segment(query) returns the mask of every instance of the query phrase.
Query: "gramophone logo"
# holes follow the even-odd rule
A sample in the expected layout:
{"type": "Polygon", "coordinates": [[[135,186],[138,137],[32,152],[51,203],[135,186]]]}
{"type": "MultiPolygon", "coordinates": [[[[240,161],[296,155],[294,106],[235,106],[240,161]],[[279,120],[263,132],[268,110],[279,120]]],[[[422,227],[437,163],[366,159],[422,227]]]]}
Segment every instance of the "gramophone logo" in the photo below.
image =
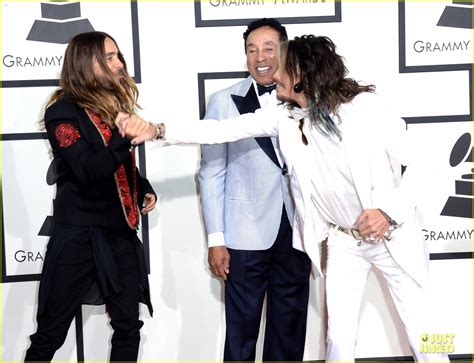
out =
{"type": "Polygon", "coordinates": [[[51,43],[64,44],[68,43],[71,38],[77,34],[84,32],[93,31],[94,29],[88,19],[81,18],[80,2],[72,2],[54,1],[56,2],[41,3],[41,13],[42,19],[35,21],[27,37],[27,40],[37,41],[51,43]]]}
{"type": "Polygon", "coordinates": [[[71,0],[67,1],[55,1],[41,0],[41,2],[7,1],[2,7],[4,36],[2,42],[2,69],[0,81],[2,88],[56,86],[59,74],[63,64],[64,52],[67,44],[76,34],[92,31],[100,25],[101,30],[113,35],[118,42],[123,53],[128,54],[127,61],[131,75],[140,83],[140,68],[138,22],[137,1],[116,1],[112,3],[104,2],[71,0]],[[109,15],[113,9],[113,16],[109,15]]]}
{"type": "Polygon", "coordinates": [[[472,29],[472,24],[473,8],[472,1],[462,0],[453,0],[453,6],[446,6],[437,24],[439,26],[457,28],[472,29]]]}
{"type": "Polygon", "coordinates": [[[471,173],[461,175],[461,178],[455,181],[455,195],[449,197],[440,215],[468,218],[473,218],[472,209],[473,211],[473,201],[474,169],[472,169],[473,155],[472,139],[470,133],[465,133],[457,140],[452,150],[450,157],[450,163],[451,167],[455,167],[464,162],[468,162],[471,167],[471,173]]]}
{"type": "Polygon", "coordinates": [[[473,61],[472,54],[472,36],[474,4],[471,0],[453,0],[433,2],[429,4],[405,0],[399,2],[400,22],[399,36],[400,54],[400,72],[440,71],[455,70],[466,70],[471,69],[473,61]]]}

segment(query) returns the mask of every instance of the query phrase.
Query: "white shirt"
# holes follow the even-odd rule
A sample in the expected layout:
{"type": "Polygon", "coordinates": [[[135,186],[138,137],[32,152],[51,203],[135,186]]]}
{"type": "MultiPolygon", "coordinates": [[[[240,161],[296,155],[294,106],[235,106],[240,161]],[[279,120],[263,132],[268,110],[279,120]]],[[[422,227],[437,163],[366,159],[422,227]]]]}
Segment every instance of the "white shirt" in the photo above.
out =
{"type": "Polygon", "coordinates": [[[316,161],[315,183],[317,187],[313,191],[313,196],[316,203],[322,219],[326,222],[338,225],[345,228],[354,228],[354,224],[357,218],[363,210],[362,204],[357,193],[352,177],[343,143],[338,137],[333,135],[327,136],[320,131],[306,118],[303,130],[309,142],[308,147],[311,147],[316,161]]]}

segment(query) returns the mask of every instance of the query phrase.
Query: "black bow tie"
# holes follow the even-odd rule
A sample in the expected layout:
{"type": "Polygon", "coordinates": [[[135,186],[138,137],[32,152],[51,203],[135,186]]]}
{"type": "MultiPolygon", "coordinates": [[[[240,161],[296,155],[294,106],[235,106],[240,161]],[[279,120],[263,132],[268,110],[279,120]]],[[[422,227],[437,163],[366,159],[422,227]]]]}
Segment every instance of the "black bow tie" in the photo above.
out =
{"type": "Polygon", "coordinates": [[[276,89],[276,84],[272,84],[267,86],[262,85],[257,83],[257,85],[258,95],[260,96],[267,92],[270,93],[274,90],[276,89]]]}

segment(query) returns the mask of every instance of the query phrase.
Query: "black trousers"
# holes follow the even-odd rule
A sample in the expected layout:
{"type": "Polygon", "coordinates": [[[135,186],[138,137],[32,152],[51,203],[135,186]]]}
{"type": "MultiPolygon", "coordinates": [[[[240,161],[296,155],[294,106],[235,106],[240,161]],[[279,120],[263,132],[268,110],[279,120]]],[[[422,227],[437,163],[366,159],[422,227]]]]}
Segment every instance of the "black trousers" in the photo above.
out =
{"type": "Polygon", "coordinates": [[[270,249],[261,251],[249,251],[229,249],[230,257],[230,271],[225,287],[226,336],[224,354],[224,361],[254,361],[264,298],[266,293],[266,321],[263,354],[263,361],[301,361],[304,353],[309,292],[309,278],[311,270],[311,263],[309,257],[304,253],[292,248],[292,230],[284,208],[282,220],[276,241],[270,249]]]}
{"type": "MultiPolygon", "coordinates": [[[[83,300],[93,283],[97,281],[97,272],[92,251],[91,241],[87,234],[82,234],[65,245],[56,262],[52,282],[44,312],[37,317],[37,332],[30,337],[32,343],[26,353],[25,361],[51,361],[55,353],[64,343],[69,327],[83,300]]],[[[111,361],[137,361],[140,336],[139,330],[143,324],[139,319],[139,284],[136,253],[133,243],[130,239],[116,233],[111,237],[115,239],[111,245],[113,254],[124,288],[119,294],[106,298],[107,309],[111,319],[111,325],[114,331],[112,338],[111,361]]]]}

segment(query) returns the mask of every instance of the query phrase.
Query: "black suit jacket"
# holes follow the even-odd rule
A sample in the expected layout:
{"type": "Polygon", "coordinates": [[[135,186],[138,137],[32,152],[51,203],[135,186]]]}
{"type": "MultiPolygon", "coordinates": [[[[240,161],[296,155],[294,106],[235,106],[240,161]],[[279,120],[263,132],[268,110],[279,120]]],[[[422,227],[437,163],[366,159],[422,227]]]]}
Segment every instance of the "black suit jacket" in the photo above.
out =
{"type": "Polygon", "coordinates": [[[103,123],[100,125],[112,133],[107,146],[101,133],[85,111],[79,107],[68,97],[64,97],[49,107],[45,114],[45,124],[48,136],[52,149],[57,172],[55,178],[57,186],[57,192],[54,204],[54,221],[60,223],[81,226],[116,227],[131,227],[125,217],[128,212],[124,200],[124,195],[131,198],[131,202],[141,208],[145,193],[155,193],[148,180],[142,177],[132,161],[130,150],[131,145],[129,140],[121,137],[116,128],[111,130],[103,123]],[[117,172],[121,165],[124,165],[126,177],[119,178],[117,172]],[[122,189],[128,184],[129,190],[128,194],[122,189]]]}

